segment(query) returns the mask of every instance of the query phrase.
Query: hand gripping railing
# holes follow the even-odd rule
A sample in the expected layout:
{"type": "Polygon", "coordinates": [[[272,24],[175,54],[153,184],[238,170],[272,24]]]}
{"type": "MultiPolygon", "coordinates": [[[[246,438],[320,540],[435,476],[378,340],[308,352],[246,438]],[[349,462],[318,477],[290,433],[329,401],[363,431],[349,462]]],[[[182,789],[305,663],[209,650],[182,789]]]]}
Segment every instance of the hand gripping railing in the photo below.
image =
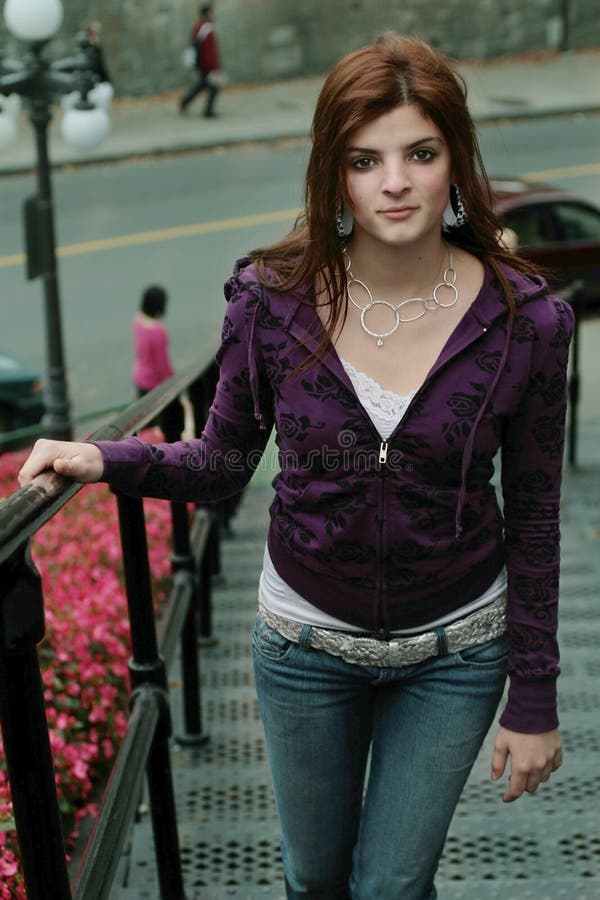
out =
{"type": "MultiPolygon", "coordinates": [[[[28,539],[75,495],[82,487],[53,473],[43,473],[33,484],[17,491],[0,504],[0,721],[28,900],[104,900],[108,898],[140,796],[143,772],[147,776],[161,900],[185,900],[180,858],[168,741],[171,730],[166,671],[179,642],[182,660],[185,734],[178,739],[192,744],[204,741],[201,718],[197,633],[210,634],[210,576],[218,568],[218,527],[231,508],[219,514],[218,508],[198,508],[191,534],[186,504],[171,503],[173,531],[173,587],[158,633],[155,625],[142,500],[117,495],[117,499],[131,634],[132,657],[129,664],[132,692],[127,731],[115,761],[75,882],[71,890],[56,791],[37,650],[44,633],[44,606],[40,577],[29,556],[28,539]]],[[[136,402],[90,436],[96,439],[120,439],[142,429],[182,391],[187,390],[193,405],[196,428],[204,423],[216,382],[216,365],[193,365],[136,402]]],[[[169,441],[180,435],[166,434],[169,441]]]]}

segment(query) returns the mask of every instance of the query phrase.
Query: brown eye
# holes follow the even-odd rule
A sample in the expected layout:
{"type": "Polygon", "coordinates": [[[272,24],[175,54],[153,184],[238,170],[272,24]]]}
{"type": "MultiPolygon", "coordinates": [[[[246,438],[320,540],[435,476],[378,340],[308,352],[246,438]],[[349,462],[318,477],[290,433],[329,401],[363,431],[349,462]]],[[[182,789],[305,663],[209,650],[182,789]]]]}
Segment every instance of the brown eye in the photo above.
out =
{"type": "Polygon", "coordinates": [[[352,167],[358,169],[365,169],[369,168],[373,164],[373,160],[368,157],[359,157],[352,161],[352,167]]]}
{"type": "Polygon", "coordinates": [[[426,148],[422,148],[415,151],[413,155],[413,158],[420,162],[428,162],[432,161],[435,157],[435,153],[431,150],[426,148]]]}

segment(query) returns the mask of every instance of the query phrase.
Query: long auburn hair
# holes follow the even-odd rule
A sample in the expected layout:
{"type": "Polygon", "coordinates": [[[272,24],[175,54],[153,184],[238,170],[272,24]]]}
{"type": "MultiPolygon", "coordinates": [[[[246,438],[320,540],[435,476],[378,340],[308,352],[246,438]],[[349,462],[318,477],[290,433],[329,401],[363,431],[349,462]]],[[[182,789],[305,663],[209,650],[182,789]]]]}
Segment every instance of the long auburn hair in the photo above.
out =
{"type": "Polygon", "coordinates": [[[499,243],[502,224],[492,209],[491,190],[484,168],[473,122],[466,104],[467,90],[464,80],[453,64],[424,42],[414,38],[385,33],[369,45],[350,53],[339,61],[326,78],[318,99],[312,125],[312,148],[305,178],[304,210],[288,235],[276,243],[252,252],[261,282],[270,288],[282,292],[301,292],[305,302],[318,303],[313,290],[306,293],[306,285],[314,285],[318,276],[324,294],[317,300],[328,305],[324,344],[346,315],[345,272],[343,245],[337,234],[336,218],[339,202],[345,195],[344,154],[350,138],[357,130],[400,105],[413,104],[440,129],[448,145],[454,174],[468,217],[468,223],[452,231],[450,240],[492,266],[501,282],[509,308],[515,310],[512,289],[501,267],[502,262],[528,274],[537,271],[531,264],[506,250],[499,243]]]}

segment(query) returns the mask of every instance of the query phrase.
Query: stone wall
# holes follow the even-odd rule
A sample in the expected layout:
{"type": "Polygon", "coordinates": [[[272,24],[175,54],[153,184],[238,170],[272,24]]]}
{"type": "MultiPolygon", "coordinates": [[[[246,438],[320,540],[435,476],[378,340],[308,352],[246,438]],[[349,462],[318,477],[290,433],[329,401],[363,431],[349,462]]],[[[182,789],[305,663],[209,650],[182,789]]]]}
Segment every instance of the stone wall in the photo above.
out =
{"type": "MultiPolygon", "coordinates": [[[[215,0],[214,4],[223,64],[233,84],[324,73],[339,56],[370,41],[380,30],[391,29],[424,38],[449,55],[459,59],[484,59],[550,48],[573,49],[600,45],[600,19],[597,0],[467,0],[339,0],[215,0]]],[[[190,0],[64,0],[65,24],[52,46],[57,56],[68,52],[74,35],[88,19],[97,19],[103,23],[106,59],[119,94],[141,95],[178,89],[191,78],[181,65],[181,53],[199,4],[190,0]]]]}

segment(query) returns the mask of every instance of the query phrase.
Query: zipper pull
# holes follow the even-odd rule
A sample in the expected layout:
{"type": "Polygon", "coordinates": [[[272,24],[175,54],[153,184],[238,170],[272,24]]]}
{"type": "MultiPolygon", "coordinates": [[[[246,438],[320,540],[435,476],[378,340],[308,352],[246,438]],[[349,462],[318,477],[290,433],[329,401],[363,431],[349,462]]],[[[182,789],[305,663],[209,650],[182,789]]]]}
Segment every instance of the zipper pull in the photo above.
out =
{"type": "Polygon", "coordinates": [[[380,445],[379,452],[379,464],[385,464],[387,459],[388,445],[387,441],[383,440],[380,445]]]}

